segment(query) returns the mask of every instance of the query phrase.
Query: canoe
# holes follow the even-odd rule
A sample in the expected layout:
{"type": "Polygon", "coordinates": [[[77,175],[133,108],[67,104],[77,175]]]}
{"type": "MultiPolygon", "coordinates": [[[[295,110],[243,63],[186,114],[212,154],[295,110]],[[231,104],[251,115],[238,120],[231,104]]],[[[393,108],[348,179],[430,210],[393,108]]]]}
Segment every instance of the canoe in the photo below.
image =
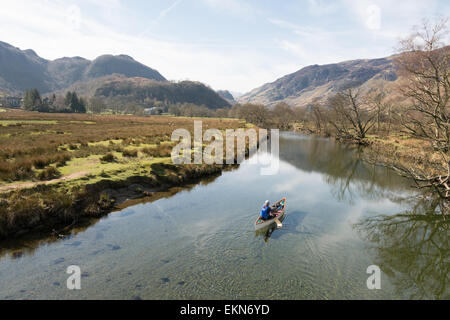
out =
{"type": "Polygon", "coordinates": [[[271,210],[272,214],[275,210],[276,213],[276,217],[266,220],[265,221],[261,219],[259,215],[254,224],[255,230],[259,230],[269,226],[275,223],[280,225],[279,226],[281,227],[281,221],[284,219],[286,207],[286,198],[282,198],[281,200],[277,202],[274,206],[271,206],[272,212],[271,210]],[[276,211],[274,207],[280,203],[281,207],[281,208],[277,210],[276,211]]]}

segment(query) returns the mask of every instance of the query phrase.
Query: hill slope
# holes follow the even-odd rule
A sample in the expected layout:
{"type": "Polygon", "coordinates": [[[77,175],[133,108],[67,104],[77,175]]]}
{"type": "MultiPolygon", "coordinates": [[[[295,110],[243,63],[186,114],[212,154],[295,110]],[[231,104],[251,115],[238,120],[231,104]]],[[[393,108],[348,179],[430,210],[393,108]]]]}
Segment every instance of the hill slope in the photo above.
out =
{"type": "Polygon", "coordinates": [[[136,77],[131,78],[127,78],[123,76],[113,76],[103,78],[101,82],[97,81],[94,85],[85,87],[85,93],[104,98],[118,100],[122,102],[135,102],[145,106],[152,102],[150,101],[175,104],[178,103],[192,103],[198,105],[203,105],[210,109],[215,109],[231,106],[228,102],[217,94],[214,90],[199,82],[188,81],[174,82],[163,82],[136,77]]]}
{"type": "Polygon", "coordinates": [[[336,92],[343,87],[350,85],[366,88],[390,86],[397,78],[396,71],[393,62],[393,57],[387,57],[389,58],[357,60],[348,61],[334,64],[322,65],[314,65],[303,68],[296,72],[285,76],[271,83],[266,84],[249,92],[238,99],[239,103],[261,103],[272,106],[279,102],[283,101],[293,106],[306,106],[315,99],[324,100],[336,92]]]}
{"type": "Polygon", "coordinates": [[[67,88],[77,82],[81,81],[85,81],[113,74],[120,74],[130,77],[141,77],[158,81],[167,81],[159,72],[140,63],[128,56],[122,55],[117,56],[107,55],[101,56],[92,61],[79,57],[67,58],[67,57],[51,61],[41,58],[33,50],[21,50],[4,42],[0,42],[0,90],[8,91],[10,93],[19,93],[31,88],[36,88],[42,93],[46,93],[67,88]]]}
{"type": "Polygon", "coordinates": [[[217,94],[231,104],[233,104],[231,105],[238,103],[235,100],[235,99],[231,93],[227,90],[219,90],[218,89],[217,94]]]}

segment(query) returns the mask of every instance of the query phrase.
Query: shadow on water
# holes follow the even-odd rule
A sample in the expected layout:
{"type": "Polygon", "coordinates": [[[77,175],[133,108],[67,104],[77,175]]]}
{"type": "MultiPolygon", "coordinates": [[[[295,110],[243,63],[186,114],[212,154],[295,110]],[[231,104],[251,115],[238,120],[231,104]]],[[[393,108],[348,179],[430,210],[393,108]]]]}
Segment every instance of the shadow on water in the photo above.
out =
{"type": "Polygon", "coordinates": [[[275,223],[271,224],[271,225],[264,229],[255,231],[255,237],[259,236],[263,238],[263,240],[267,243],[270,238],[277,239],[286,234],[302,234],[306,233],[296,229],[302,222],[305,217],[308,213],[307,212],[297,211],[289,212],[289,209],[287,209],[287,212],[282,221],[283,225],[282,228],[278,229],[275,223]]]}
{"type": "Polygon", "coordinates": [[[417,197],[402,199],[409,205],[410,209],[404,212],[394,215],[379,215],[363,219],[354,226],[359,232],[362,238],[368,241],[377,258],[376,263],[387,276],[391,279],[395,286],[398,294],[406,295],[410,299],[450,299],[449,280],[450,265],[449,242],[449,203],[437,196],[429,193],[425,193],[417,197]]]}

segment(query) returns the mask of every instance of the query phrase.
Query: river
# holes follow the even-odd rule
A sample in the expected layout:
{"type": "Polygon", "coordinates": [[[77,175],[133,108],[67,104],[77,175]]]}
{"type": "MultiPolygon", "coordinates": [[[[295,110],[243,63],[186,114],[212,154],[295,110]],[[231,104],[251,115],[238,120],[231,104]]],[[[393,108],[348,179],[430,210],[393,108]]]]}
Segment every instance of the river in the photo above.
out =
{"type": "Polygon", "coordinates": [[[423,239],[431,230],[424,229],[437,224],[424,219],[424,225],[417,225],[411,217],[417,215],[416,190],[410,188],[411,183],[388,169],[364,163],[357,148],[338,144],[330,140],[282,132],[280,139],[280,166],[278,175],[262,176],[258,165],[245,162],[236,169],[183,190],[177,190],[153,202],[136,204],[76,230],[64,239],[41,239],[0,246],[0,299],[369,299],[448,298],[448,224],[440,224],[425,245],[423,239]],[[265,199],[275,201],[287,196],[287,214],[281,229],[255,234],[253,223],[265,199]],[[78,265],[82,272],[80,290],[68,290],[66,268],[71,265],[78,265]],[[373,264],[381,267],[381,289],[369,290],[366,283],[369,276],[366,269],[373,264]],[[390,221],[402,220],[401,226],[392,230],[390,221]]]}

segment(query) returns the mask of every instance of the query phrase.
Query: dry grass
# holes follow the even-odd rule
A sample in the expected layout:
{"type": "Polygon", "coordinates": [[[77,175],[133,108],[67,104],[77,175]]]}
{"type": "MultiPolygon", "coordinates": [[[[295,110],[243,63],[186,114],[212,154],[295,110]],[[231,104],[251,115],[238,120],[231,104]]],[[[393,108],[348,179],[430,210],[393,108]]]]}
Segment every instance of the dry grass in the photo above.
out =
{"type": "Polygon", "coordinates": [[[425,141],[416,139],[410,136],[397,131],[392,133],[388,136],[372,135],[368,137],[370,145],[366,153],[378,158],[382,163],[393,164],[410,170],[423,172],[431,176],[438,175],[446,172],[446,168],[443,157],[431,147],[429,143],[425,141]]]}
{"type": "Polygon", "coordinates": [[[172,145],[170,144],[158,144],[157,146],[153,147],[148,147],[144,148],[141,150],[143,153],[153,157],[170,157],[171,155],[172,145]]]}

